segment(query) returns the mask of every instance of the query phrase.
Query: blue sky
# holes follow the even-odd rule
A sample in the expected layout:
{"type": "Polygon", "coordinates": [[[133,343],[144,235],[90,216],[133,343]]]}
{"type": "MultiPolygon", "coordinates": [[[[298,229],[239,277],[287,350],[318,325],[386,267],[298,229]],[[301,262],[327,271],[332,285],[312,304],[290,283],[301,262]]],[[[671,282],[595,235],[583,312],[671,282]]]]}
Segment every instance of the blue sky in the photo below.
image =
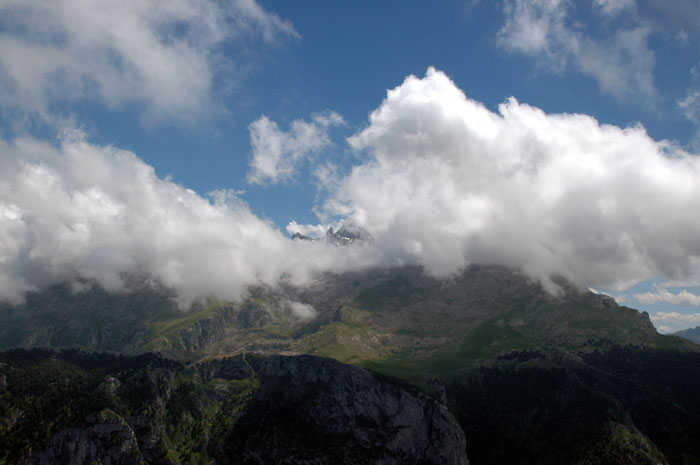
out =
{"type": "MultiPolygon", "coordinates": [[[[300,5],[292,2],[264,2],[260,5],[291,22],[300,37],[283,38],[271,45],[251,44],[250,50],[241,50],[241,44],[229,45],[231,56],[243,56],[242,70],[234,69],[229,81],[219,88],[213,82],[211,90],[224,107],[219,115],[206,115],[196,121],[145,121],[138,101],[115,111],[105,107],[104,102],[72,101],[60,111],[70,114],[95,142],[113,144],[133,151],[156,168],[158,175],[171,175],[174,180],[201,193],[223,188],[245,189],[250,203],[283,227],[292,219],[313,219],[309,208],[314,196],[301,182],[281,194],[249,186],[245,179],[250,155],[248,124],[265,114],[284,128],[294,119],[308,119],[312,113],[331,109],[341,114],[349,125],[334,132],[334,154],[344,152],[343,139],[367,124],[367,115],[385,98],[386,89],[397,86],[410,74],[422,76],[429,65],[443,71],[470,97],[493,109],[510,95],[550,113],[580,113],[592,115],[600,121],[624,127],[641,122],[654,139],[670,139],[686,146],[692,142],[697,126],[677,110],[677,102],[693,84],[692,68],[700,61],[697,48],[673,35],[683,30],[697,39],[697,30],[672,29],[666,23],[655,25],[660,31],[650,35],[649,48],[654,54],[653,78],[659,101],[649,102],[643,94],[618,97],[604,93],[595,79],[580,74],[570,62],[558,70],[540,57],[525,56],[499,45],[498,34],[504,24],[504,5],[487,2],[442,2],[436,5],[424,2],[306,2],[300,5]]],[[[579,4],[571,10],[572,19],[589,21],[586,25],[604,41],[607,33],[598,31],[592,5],[579,4]]]]}
{"type": "Polygon", "coordinates": [[[273,283],[290,271],[269,261],[306,258],[300,283],[315,272],[384,264],[418,263],[437,275],[449,274],[470,261],[497,262],[520,267],[539,280],[555,272],[617,296],[625,305],[649,310],[657,326],[673,330],[700,324],[700,242],[698,151],[700,147],[700,6],[692,0],[596,0],[576,2],[563,0],[330,2],[324,1],[199,1],[95,3],[78,0],[25,2],[6,0],[0,3],[0,110],[3,159],[8,166],[0,199],[5,225],[0,232],[0,289],[8,298],[51,281],[86,274],[118,288],[120,271],[146,270],[192,299],[213,293],[234,299],[251,282],[273,283]],[[376,236],[379,249],[367,256],[341,257],[321,251],[290,251],[278,241],[295,228],[315,233],[344,219],[362,225],[376,236]],[[503,143],[481,141],[469,129],[490,127],[503,143]],[[195,225],[205,202],[212,208],[209,230],[195,225]],[[193,259],[187,247],[203,247],[209,260],[193,259]],[[199,270],[203,282],[191,284],[185,269],[199,270]],[[250,247],[276,251],[273,255],[248,255],[250,247]],[[136,235],[145,229],[153,232],[153,244],[136,235]],[[414,145],[405,145],[408,135],[421,136],[414,145]],[[83,216],[67,213],[81,205],[83,216]],[[65,199],[65,209],[49,204],[65,199]],[[226,231],[236,231],[240,239],[230,239],[226,231]],[[231,277],[208,279],[219,272],[231,277]],[[128,192],[143,193],[137,201],[128,192]]]}

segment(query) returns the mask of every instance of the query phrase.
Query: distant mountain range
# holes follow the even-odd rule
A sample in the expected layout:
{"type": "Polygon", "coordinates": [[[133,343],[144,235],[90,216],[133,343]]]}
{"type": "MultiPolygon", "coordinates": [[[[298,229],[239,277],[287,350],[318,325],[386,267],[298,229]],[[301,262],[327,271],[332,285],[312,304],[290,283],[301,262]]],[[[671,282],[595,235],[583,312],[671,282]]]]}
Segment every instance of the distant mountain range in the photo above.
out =
{"type": "Polygon", "coordinates": [[[673,334],[676,336],[684,338],[697,344],[700,344],[700,326],[697,327],[679,331],[673,334]]]}
{"type": "MultiPolygon", "coordinates": [[[[700,436],[700,397],[693,394],[700,379],[699,347],[683,338],[657,334],[647,315],[559,279],[560,293],[554,296],[520,272],[505,267],[472,265],[450,280],[434,279],[415,266],[322,276],[306,287],[252,288],[246,301],[236,303],[212,301],[184,313],[178,310],[171,292],[146,280],[132,279],[129,291],[111,293],[86,280],[77,290],[63,284],[27,295],[24,305],[0,305],[0,348],[76,349],[113,352],[137,357],[112,359],[78,353],[6,352],[0,363],[0,444],[11,444],[9,463],[40,463],[62,454],[60,444],[75,441],[91,451],[90,461],[110,456],[113,463],[128,463],[104,436],[107,429],[128,442],[131,455],[149,463],[227,463],[244,450],[253,451],[238,463],[279,463],[282,452],[292,447],[287,463],[466,463],[467,458],[453,451],[462,447],[473,464],[528,463],[669,463],[699,463],[700,451],[692,439],[700,436]],[[65,404],[71,413],[30,413],[29,407],[39,399],[57,405],[65,404]],[[410,425],[425,424],[411,409],[438,415],[439,430],[410,429],[410,425]],[[359,401],[355,394],[367,390],[399,389],[389,396],[359,401]],[[296,430],[298,416],[313,405],[318,414],[299,423],[308,434],[296,430]],[[146,404],[133,403],[130,392],[152,392],[146,404]],[[90,392],[106,393],[88,406],[79,401],[90,392]],[[22,380],[37,375],[35,393],[30,395],[22,380]],[[448,407],[460,425],[438,409],[430,399],[448,407]],[[228,415],[225,431],[215,428],[217,415],[228,415]],[[26,421],[41,425],[39,436],[29,432],[26,421]],[[330,375],[335,384],[308,384],[330,375]],[[174,361],[140,355],[154,351],[174,361]],[[137,415],[149,402],[161,407],[137,415]],[[262,373],[289,373],[281,378],[265,378],[262,373]],[[361,403],[333,410],[348,399],[361,403]],[[389,418],[402,428],[384,429],[389,418]],[[319,356],[358,366],[354,369],[319,356]],[[268,456],[262,444],[275,444],[268,456]],[[62,368],[56,372],[51,368],[54,358],[62,368]],[[466,434],[466,447],[459,441],[462,429],[466,434]],[[295,395],[281,386],[297,386],[295,395]],[[140,379],[155,383],[147,389],[140,379]]],[[[350,236],[350,232],[329,232],[330,240],[350,236]]]]}

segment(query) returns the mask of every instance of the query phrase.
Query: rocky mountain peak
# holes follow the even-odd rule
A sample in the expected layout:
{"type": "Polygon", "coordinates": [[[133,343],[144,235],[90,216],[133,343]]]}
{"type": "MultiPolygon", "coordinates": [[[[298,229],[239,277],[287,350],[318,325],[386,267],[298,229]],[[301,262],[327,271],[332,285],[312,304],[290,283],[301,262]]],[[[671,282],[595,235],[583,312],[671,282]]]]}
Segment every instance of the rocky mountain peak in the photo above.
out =
{"type": "Polygon", "coordinates": [[[360,242],[371,242],[371,235],[364,229],[349,223],[348,224],[344,224],[335,232],[332,227],[327,230],[326,237],[327,242],[339,246],[345,246],[360,242]]]}
{"type": "MultiPolygon", "coordinates": [[[[353,224],[348,223],[343,225],[336,231],[332,226],[327,230],[324,238],[326,243],[338,246],[346,246],[360,242],[371,242],[372,238],[368,231],[353,224]]],[[[298,231],[291,235],[292,240],[310,241],[313,242],[320,240],[298,232],[298,231]]]]}
{"type": "Polygon", "coordinates": [[[311,242],[315,241],[315,239],[309,236],[301,234],[301,233],[297,231],[291,237],[292,240],[313,241],[311,242]]]}

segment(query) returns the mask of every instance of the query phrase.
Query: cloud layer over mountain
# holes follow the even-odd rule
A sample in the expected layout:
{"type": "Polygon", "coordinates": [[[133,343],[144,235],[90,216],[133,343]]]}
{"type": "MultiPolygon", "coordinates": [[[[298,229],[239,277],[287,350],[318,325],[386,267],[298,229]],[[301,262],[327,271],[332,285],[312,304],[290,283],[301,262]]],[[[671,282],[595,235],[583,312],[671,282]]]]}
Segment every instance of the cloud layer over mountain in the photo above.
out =
{"type": "Polygon", "coordinates": [[[379,251],[386,260],[422,264],[438,275],[453,272],[469,262],[496,263],[518,267],[544,280],[556,272],[587,286],[624,288],[633,283],[657,276],[697,278],[700,253],[700,226],[692,212],[700,211],[700,160],[665,142],[653,141],[641,127],[622,128],[600,124],[589,115],[549,114],[511,98],[493,112],[466,97],[445,74],[430,68],[424,78],[408,77],[402,85],[388,92],[386,100],[371,114],[369,126],[348,140],[353,149],[368,151],[371,160],[351,170],[325,209],[348,217],[374,234],[379,251]]]}
{"type": "Polygon", "coordinates": [[[58,148],[29,137],[0,143],[0,297],[18,300],[23,292],[54,282],[82,277],[97,279],[110,288],[120,288],[122,273],[147,274],[178,290],[183,306],[197,297],[239,298],[249,285],[287,280],[302,284],[322,270],[342,271],[377,265],[418,264],[437,276],[448,276],[470,263],[497,263],[520,268],[546,283],[552,274],[562,275],[586,286],[623,288],[647,278],[699,279],[700,227],[694,217],[700,206],[700,161],[668,143],[652,140],[641,127],[622,128],[601,124],[587,115],[549,114],[511,98],[499,106],[497,113],[466,97],[444,73],[431,68],[423,79],[411,76],[393,90],[371,115],[368,126],[347,140],[365,161],[337,180],[323,207],[325,213],[344,218],[372,233],[373,243],[354,247],[335,247],[319,242],[292,241],[271,223],[254,215],[245,203],[228,191],[213,192],[207,199],[167,179],[159,179],[152,168],[131,152],[89,143],[81,132],[67,132],[58,148]]]}
{"type": "MultiPolygon", "coordinates": [[[[225,299],[239,299],[248,285],[265,284],[273,285],[282,279],[301,283],[319,270],[342,270],[365,265],[364,248],[341,251],[323,244],[291,241],[270,223],[255,216],[245,203],[226,191],[211,193],[209,200],[169,180],[157,178],[153,168],[128,151],[92,145],[79,132],[65,135],[60,147],[56,148],[35,139],[19,139],[9,144],[0,141],[0,252],[0,299],[20,300],[24,291],[80,277],[95,279],[110,289],[121,289],[124,273],[148,276],[176,289],[183,307],[198,297],[216,296],[225,299]]],[[[301,308],[299,312],[309,314],[309,309],[301,308]]]]}

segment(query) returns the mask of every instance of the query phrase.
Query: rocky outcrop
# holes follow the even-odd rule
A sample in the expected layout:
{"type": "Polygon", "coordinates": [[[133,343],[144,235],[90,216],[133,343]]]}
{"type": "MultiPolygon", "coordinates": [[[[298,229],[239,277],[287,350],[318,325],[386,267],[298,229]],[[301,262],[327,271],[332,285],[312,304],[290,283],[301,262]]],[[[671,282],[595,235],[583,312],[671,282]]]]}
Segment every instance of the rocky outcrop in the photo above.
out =
{"type": "Polygon", "coordinates": [[[259,328],[270,322],[271,318],[265,308],[253,302],[249,301],[237,306],[225,306],[217,309],[214,315],[195,320],[183,329],[179,331],[178,336],[182,343],[183,348],[188,352],[200,352],[205,351],[215,343],[225,339],[229,336],[226,330],[228,323],[244,330],[259,328]]]}
{"type": "Polygon", "coordinates": [[[17,351],[0,355],[0,373],[7,377],[6,391],[0,399],[0,442],[7,450],[0,450],[0,462],[30,464],[56,463],[68,465],[88,463],[115,464],[159,463],[278,464],[442,464],[467,465],[465,435],[445,406],[409,384],[329,359],[310,356],[266,356],[250,354],[186,366],[154,356],[126,357],[103,354],[32,352],[17,351]]]}
{"type": "Polygon", "coordinates": [[[315,239],[309,236],[301,234],[300,232],[295,232],[291,237],[292,240],[296,240],[309,241],[313,242],[315,239]]]}
{"type": "Polygon", "coordinates": [[[205,318],[194,321],[191,325],[187,327],[180,332],[180,337],[186,350],[191,352],[204,350],[215,342],[226,338],[225,325],[225,319],[223,315],[218,315],[213,317],[205,318]]]}
{"type": "Polygon", "coordinates": [[[28,465],[54,464],[67,465],[78,465],[96,463],[104,465],[136,465],[144,462],[144,458],[139,449],[137,439],[133,431],[123,418],[111,410],[105,409],[96,414],[87,416],[85,426],[78,428],[67,428],[55,434],[50,440],[47,448],[41,452],[35,453],[30,450],[21,463],[28,465]]]}
{"type": "MultiPolygon", "coordinates": [[[[342,364],[332,360],[309,356],[288,357],[280,356],[261,357],[249,356],[247,362],[260,381],[260,390],[236,423],[218,454],[222,460],[235,460],[241,463],[277,463],[300,464],[310,463],[339,464],[467,464],[464,434],[454,418],[442,404],[411,386],[397,380],[381,377],[363,369],[342,364]]],[[[234,358],[223,364],[218,371],[221,376],[227,370],[237,376],[245,375],[242,358],[234,358]]]]}
{"type": "Polygon", "coordinates": [[[357,243],[366,243],[372,241],[372,236],[365,230],[352,224],[344,224],[339,230],[335,231],[332,227],[327,230],[325,239],[327,243],[337,246],[348,246],[357,243]]]}

